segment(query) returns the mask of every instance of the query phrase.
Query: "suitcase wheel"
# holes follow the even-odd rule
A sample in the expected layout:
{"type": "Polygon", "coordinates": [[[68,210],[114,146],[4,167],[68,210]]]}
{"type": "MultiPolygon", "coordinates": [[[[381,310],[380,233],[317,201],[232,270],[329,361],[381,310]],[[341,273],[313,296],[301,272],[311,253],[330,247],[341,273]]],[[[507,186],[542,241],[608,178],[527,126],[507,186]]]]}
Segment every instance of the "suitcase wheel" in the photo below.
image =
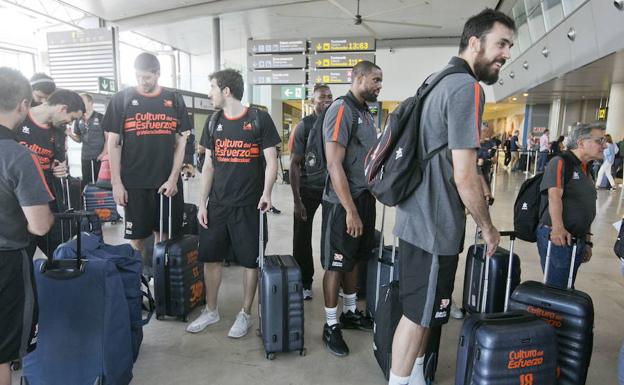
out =
{"type": "Polygon", "coordinates": [[[20,360],[15,360],[17,361],[12,361],[10,364],[10,369],[13,371],[17,371],[21,370],[22,367],[21,362],[20,360]]]}
{"type": "Polygon", "coordinates": [[[308,349],[304,348],[300,350],[299,355],[302,357],[306,356],[307,352],[307,350],[308,349]]]}
{"type": "Polygon", "coordinates": [[[270,360],[274,360],[276,357],[275,353],[267,353],[266,356],[267,359],[270,360]]]}

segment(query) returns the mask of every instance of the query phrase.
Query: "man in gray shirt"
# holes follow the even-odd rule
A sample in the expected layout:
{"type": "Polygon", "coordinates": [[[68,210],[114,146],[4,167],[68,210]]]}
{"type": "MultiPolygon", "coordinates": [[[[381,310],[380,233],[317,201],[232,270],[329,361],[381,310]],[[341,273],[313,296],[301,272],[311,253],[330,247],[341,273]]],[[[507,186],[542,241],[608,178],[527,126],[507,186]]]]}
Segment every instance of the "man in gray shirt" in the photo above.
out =
{"type": "Polygon", "coordinates": [[[364,61],[357,64],[353,69],[353,82],[346,96],[337,100],[328,108],[323,123],[327,167],[329,176],[324,193],[322,211],[321,262],[325,272],[323,283],[325,303],[326,321],[323,332],[323,341],[329,351],[338,356],[346,356],[350,351],[342,338],[341,328],[358,329],[372,329],[372,321],[356,309],[357,262],[369,256],[374,244],[375,200],[368,190],[364,172],[364,158],[375,143],[377,134],[372,115],[366,103],[376,101],[382,86],[382,70],[372,62],[364,61]],[[344,293],[342,314],[338,323],[337,314],[338,289],[341,281],[344,293]]]}
{"type": "Polygon", "coordinates": [[[102,159],[107,153],[106,140],[108,133],[104,132],[103,128],[101,124],[103,117],[101,113],[94,111],[93,104],[93,97],[88,94],[84,93],[80,95],[85,105],[85,112],[83,118],[78,120],[76,125],[74,125],[74,130],[68,129],[66,134],[75,141],[82,144],[81,153],[82,177],[83,188],[87,183],[95,183],[101,164],[102,159]]]}
{"type": "Polygon", "coordinates": [[[0,282],[0,385],[11,385],[10,362],[18,359],[34,349],[36,341],[37,320],[36,292],[33,279],[32,262],[25,250],[30,241],[30,234],[45,235],[54,221],[48,204],[53,198],[44,179],[42,170],[35,155],[18,143],[14,129],[27,117],[32,98],[32,91],[27,79],[17,71],[3,66],[0,70],[0,203],[0,282]]]}
{"type": "Polygon", "coordinates": [[[514,20],[502,13],[489,8],[467,20],[461,37],[458,57],[453,57],[448,65],[465,67],[466,73],[451,74],[441,80],[425,99],[420,124],[419,156],[423,156],[445,145],[449,147],[434,155],[423,172],[423,179],[412,195],[398,206],[394,234],[400,238],[400,289],[403,313],[393,339],[390,385],[425,385],[423,366],[429,328],[447,323],[459,254],[462,250],[466,219],[466,207],[481,229],[489,254],[494,252],[499,242],[499,233],[492,223],[477,168],[477,151],[480,145],[480,133],[484,96],[479,80],[491,85],[497,80],[500,68],[509,57],[515,28],[514,20]]]}

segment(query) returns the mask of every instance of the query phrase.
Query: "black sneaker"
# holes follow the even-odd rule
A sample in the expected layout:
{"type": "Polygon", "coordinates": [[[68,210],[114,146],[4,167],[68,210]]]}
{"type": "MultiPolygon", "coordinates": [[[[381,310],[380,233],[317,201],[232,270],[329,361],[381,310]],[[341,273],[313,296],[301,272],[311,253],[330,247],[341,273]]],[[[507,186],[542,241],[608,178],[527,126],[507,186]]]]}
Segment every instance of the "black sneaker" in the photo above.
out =
{"type": "Polygon", "coordinates": [[[330,327],[327,323],[324,324],[323,337],[323,341],[328,351],[337,356],[341,357],[345,356],[349,354],[349,349],[344,340],[342,336],[340,324],[336,324],[330,327]]]}
{"type": "Polygon", "coordinates": [[[366,316],[360,311],[356,310],[355,312],[349,311],[345,313],[343,312],[340,317],[340,322],[343,328],[346,329],[373,330],[373,321],[370,317],[366,316]]]}

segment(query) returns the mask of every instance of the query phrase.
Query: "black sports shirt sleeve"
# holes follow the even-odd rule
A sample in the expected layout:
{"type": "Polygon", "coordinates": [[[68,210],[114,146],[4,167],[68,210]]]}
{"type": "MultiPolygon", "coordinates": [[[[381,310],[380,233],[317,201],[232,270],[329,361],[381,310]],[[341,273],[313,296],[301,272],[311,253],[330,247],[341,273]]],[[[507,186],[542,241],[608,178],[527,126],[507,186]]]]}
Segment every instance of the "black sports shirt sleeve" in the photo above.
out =
{"type": "Polygon", "coordinates": [[[102,121],[102,125],[105,132],[120,134],[123,126],[124,108],[123,104],[125,91],[121,91],[113,96],[106,109],[106,111],[102,121]]]}
{"type": "Polygon", "coordinates": [[[177,110],[176,112],[179,123],[177,127],[177,132],[182,133],[186,131],[189,131],[193,129],[193,125],[191,123],[186,105],[182,96],[176,93],[177,103],[177,110]]]}
{"type": "Polygon", "coordinates": [[[261,146],[262,150],[272,147],[274,147],[281,142],[281,139],[274,124],[272,119],[268,113],[263,111],[259,111],[259,122],[261,126],[261,146]]]}
{"type": "Polygon", "coordinates": [[[209,132],[209,127],[210,121],[212,116],[211,115],[205,122],[201,137],[199,142],[201,146],[212,151],[213,147],[212,139],[209,132]]]}

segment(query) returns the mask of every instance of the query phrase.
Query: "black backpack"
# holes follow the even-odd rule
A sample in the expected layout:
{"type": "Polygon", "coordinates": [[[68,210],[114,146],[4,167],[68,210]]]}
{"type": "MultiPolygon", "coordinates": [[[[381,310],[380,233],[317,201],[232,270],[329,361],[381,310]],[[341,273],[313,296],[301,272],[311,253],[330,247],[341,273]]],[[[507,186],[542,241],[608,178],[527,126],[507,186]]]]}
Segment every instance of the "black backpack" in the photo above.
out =
{"type": "MultiPolygon", "coordinates": [[[[304,166],[307,179],[311,185],[317,185],[324,186],[326,181],[327,173],[327,167],[324,147],[325,143],[324,138],[323,123],[328,107],[316,119],[307,136],[304,159],[304,166]]],[[[358,124],[358,107],[350,97],[343,96],[336,99],[332,104],[339,100],[343,100],[348,105],[352,112],[351,128],[358,124]]],[[[304,119],[304,128],[306,122],[304,119]]]]}
{"type": "MultiPolygon", "coordinates": [[[[260,141],[261,132],[259,116],[259,112],[257,108],[253,107],[248,107],[247,113],[251,121],[252,128],[252,132],[256,140],[260,141]]],[[[216,110],[210,117],[208,125],[208,133],[212,141],[215,128],[223,115],[223,110],[216,110]]]]}
{"type": "MultiPolygon", "coordinates": [[[[536,232],[541,215],[548,209],[548,201],[546,196],[545,203],[542,198],[547,194],[540,191],[540,187],[544,173],[540,173],[535,176],[526,180],[521,186],[514,204],[514,229],[518,238],[528,242],[537,242],[536,232]]],[[[570,155],[566,151],[558,155],[565,161],[564,184],[564,194],[565,192],[565,185],[571,180],[573,171],[573,163],[570,155]]]]}
{"type": "Polygon", "coordinates": [[[395,206],[409,197],[421,182],[423,170],[431,158],[448,146],[448,143],[426,154],[419,154],[419,144],[420,122],[425,98],[438,82],[448,75],[456,73],[470,73],[468,68],[463,65],[450,65],[440,72],[428,78],[419,88],[416,95],[405,100],[388,116],[384,131],[365,159],[365,173],[369,189],[380,202],[387,206],[395,206]]]}

